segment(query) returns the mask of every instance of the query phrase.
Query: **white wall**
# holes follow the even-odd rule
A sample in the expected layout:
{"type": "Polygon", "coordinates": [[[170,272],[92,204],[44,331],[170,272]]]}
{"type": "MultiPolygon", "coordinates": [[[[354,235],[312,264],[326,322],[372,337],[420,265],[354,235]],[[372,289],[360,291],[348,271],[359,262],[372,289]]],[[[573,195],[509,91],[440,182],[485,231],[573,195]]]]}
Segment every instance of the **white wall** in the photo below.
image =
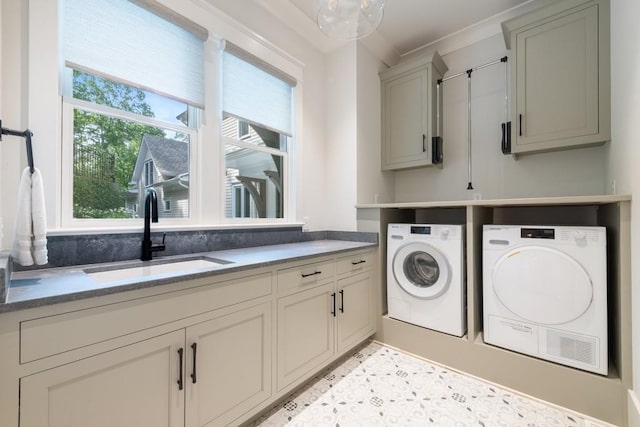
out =
{"type": "Polygon", "coordinates": [[[333,230],[344,230],[349,231],[356,230],[356,212],[357,160],[356,156],[357,146],[357,80],[356,57],[357,46],[356,42],[351,42],[326,56],[326,65],[325,144],[327,157],[326,170],[324,177],[326,184],[327,204],[324,208],[327,213],[327,228],[333,230]]]}
{"type": "Polygon", "coordinates": [[[357,204],[363,204],[392,202],[394,198],[394,191],[395,173],[388,171],[383,173],[380,168],[381,160],[381,103],[380,82],[378,73],[387,68],[364,44],[359,43],[357,49],[357,204]]]}
{"type": "MultiPolygon", "coordinates": [[[[640,199],[640,169],[637,164],[640,160],[640,146],[638,142],[638,126],[640,118],[640,49],[637,44],[640,39],[640,29],[637,19],[640,14],[640,3],[636,0],[613,0],[611,4],[611,61],[612,93],[612,143],[608,152],[609,161],[608,174],[608,182],[616,181],[617,192],[621,194],[632,194],[631,240],[632,248],[632,317],[633,350],[632,355],[634,379],[633,388],[637,397],[636,402],[640,397],[640,264],[634,261],[640,251],[640,211],[637,207],[637,203],[640,199]]],[[[640,418],[640,407],[629,406],[630,411],[635,409],[635,421],[640,418]]]]}
{"type": "MultiPolygon", "coordinates": [[[[22,102],[27,97],[26,82],[23,72],[27,58],[22,49],[21,43],[26,37],[26,28],[22,23],[26,21],[27,3],[17,0],[3,0],[0,4],[2,21],[1,28],[1,45],[2,58],[0,71],[2,126],[18,130],[24,130],[27,126],[26,119],[26,102],[22,102]]],[[[22,170],[26,165],[26,152],[23,138],[4,136],[0,146],[0,214],[3,224],[4,238],[0,249],[8,248],[12,241],[18,180],[22,170]]]]}
{"type": "MultiPolygon", "coordinates": [[[[498,64],[472,73],[472,182],[474,190],[467,190],[468,179],[467,148],[467,76],[462,76],[443,83],[443,125],[444,168],[423,168],[405,171],[396,171],[395,182],[395,202],[459,200],[472,199],[475,192],[485,199],[573,195],[603,194],[606,172],[605,147],[590,148],[523,156],[516,161],[510,156],[503,155],[500,150],[501,126],[505,116],[504,109],[505,64],[498,64]]],[[[502,35],[499,34],[442,56],[449,69],[445,77],[503,57],[507,53],[502,35]]]]}

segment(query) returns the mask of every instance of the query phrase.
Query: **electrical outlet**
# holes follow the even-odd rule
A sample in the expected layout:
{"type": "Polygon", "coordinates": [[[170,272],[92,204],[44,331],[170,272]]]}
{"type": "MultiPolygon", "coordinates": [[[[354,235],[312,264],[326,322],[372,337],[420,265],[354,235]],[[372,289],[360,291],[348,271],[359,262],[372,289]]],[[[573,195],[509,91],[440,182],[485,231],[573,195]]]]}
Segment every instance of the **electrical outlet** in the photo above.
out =
{"type": "Polygon", "coordinates": [[[481,193],[474,193],[473,196],[473,200],[482,200],[482,198],[481,193]]]}

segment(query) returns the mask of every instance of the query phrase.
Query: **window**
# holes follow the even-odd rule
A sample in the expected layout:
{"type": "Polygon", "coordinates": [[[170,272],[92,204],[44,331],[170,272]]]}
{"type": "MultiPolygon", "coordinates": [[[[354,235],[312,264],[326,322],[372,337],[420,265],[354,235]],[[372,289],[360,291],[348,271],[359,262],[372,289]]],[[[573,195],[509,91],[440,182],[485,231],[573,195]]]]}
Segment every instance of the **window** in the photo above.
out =
{"type": "Polygon", "coordinates": [[[139,226],[144,206],[144,191],[149,185],[157,191],[160,204],[170,199],[171,215],[161,207],[162,226],[211,226],[236,220],[263,223],[295,221],[296,181],[290,177],[297,170],[294,160],[301,155],[294,150],[293,98],[301,101],[303,66],[295,57],[242,28],[237,28],[228,17],[203,2],[144,0],[38,0],[25,16],[29,22],[28,52],[30,71],[26,82],[31,101],[26,110],[38,136],[48,135],[52,142],[37,144],[36,158],[51,159],[41,169],[44,179],[56,184],[46,199],[51,231],[107,229],[122,231],[139,226]],[[223,76],[227,53],[250,67],[237,68],[249,72],[230,79],[223,76]],[[233,212],[232,185],[242,188],[243,209],[233,212]],[[236,127],[228,132],[219,132],[222,120],[236,127]],[[249,101],[256,109],[235,108],[249,101]]]}
{"type": "Polygon", "coordinates": [[[146,187],[151,186],[154,182],[153,176],[154,178],[153,161],[149,160],[144,163],[144,186],[146,187]]]}
{"type": "Polygon", "coordinates": [[[62,198],[70,202],[65,211],[71,219],[126,219],[140,216],[146,187],[153,186],[161,197],[172,197],[181,208],[173,218],[188,218],[190,214],[190,162],[191,144],[198,132],[198,117],[204,101],[204,41],[192,33],[154,13],[127,0],[63,0],[63,54],[66,67],[61,75],[63,91],[65,129],[72,129],[71,133],[65,133],[63,146],[71,146],[66,152],[70,158],[65,164],[72,164],[71,185],[62,189],[73,194],[62,198]]]}
{"type": "Polygon", "coordinates": [[[245,139],[250,138],[250,127],[249,123],[242,121],[238,121],[238,138],[241,139],[245,139]]]}
{"type": "Polygon", "coordinates": [[[223,56],[223,105],[222,134],[225,145],[226,187],[225,215],[229,218],[284,218],[287,193],[286,177],[288,173],[288,152],[291,142],[293,123],[292,117],[293,105],[292,99],[295,82],[291,77],[279,73],[237,47],[228,43],[223,56]]]}

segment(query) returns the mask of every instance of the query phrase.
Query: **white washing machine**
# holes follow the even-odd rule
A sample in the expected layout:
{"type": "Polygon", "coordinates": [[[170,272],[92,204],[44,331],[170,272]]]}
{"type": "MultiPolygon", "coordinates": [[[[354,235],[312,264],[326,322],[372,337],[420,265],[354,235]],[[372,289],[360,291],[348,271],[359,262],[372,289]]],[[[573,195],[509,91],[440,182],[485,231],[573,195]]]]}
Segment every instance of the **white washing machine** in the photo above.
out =
{"type": "Polygon", "coordinates": [[[606,229],[601,227],[529,226],[507,226],[485,225],[483,232],[483,273],[484,341],[488,343],[566,365],[606,375],[608,371],[606,245],[606,229]]]}
{"type": "Polygon", "coordinates": [[[456,336],[463,336],[466,332],[466,320],[464,262],[464,227],[460,225],[394,224],[388,224],[387,258],[387,297],[389,317],[456,336]]]}

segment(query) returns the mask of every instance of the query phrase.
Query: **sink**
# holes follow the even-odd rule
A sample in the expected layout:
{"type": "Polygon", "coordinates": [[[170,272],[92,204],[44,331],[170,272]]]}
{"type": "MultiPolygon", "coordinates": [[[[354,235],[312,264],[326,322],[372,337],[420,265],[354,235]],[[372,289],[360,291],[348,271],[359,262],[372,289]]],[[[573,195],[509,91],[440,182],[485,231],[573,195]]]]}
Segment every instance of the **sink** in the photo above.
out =
{"type": "Polygon", "coordinates": [[[173,259],[174,260],[159,259],[148,262],[135,261],[130,263],[111,265],[107,267],[95,267],[87,268],[83,270],[90,277],[98,283],[105,283],[137,279],[144,280],[153,276],[181,274],[214,269],[231,263],[228,261],[202,256],[197,257],[173,259]]]}

